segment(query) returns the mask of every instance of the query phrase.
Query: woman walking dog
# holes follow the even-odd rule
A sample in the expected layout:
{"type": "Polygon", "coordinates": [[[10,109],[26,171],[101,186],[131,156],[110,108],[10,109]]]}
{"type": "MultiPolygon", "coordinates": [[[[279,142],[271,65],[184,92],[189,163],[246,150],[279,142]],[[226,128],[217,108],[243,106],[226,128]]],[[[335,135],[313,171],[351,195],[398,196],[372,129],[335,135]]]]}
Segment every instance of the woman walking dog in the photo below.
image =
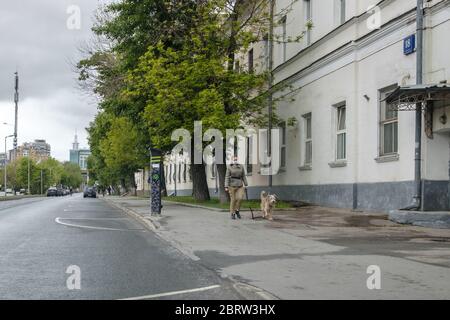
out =
{"type": "Polygon", "coordinates": [[[230,213],[232,219],[236,219],[236,215],[241,220],[240,209],[240,205],[245,193],[245,187],[247,186],[247,182],[244,167],[236,161],[239,161],[235,155],[233,158],[233,163],[228,166],[226,171],[225,182],[225,191],[230,193],[230,213]]]}

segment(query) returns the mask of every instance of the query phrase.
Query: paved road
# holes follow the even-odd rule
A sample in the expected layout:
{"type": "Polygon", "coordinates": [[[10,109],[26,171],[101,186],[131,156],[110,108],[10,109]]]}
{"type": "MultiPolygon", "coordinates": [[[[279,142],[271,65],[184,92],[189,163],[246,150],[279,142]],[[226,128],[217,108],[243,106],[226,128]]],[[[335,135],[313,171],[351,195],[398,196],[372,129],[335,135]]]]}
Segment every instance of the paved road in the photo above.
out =
{"type": "MultiPolygon", "coordinates": [[[[252,220],[249,212],[242,212],[243,220],[231,220],[227,212],[212,212],[208,210],[165,203],[162,217],[154,219],[160,226],[157,232],[207,268],[262,289],[282,299],[450,299],[450,230],[399,225],[385,219],[383,215],[352,212],[348,210],[316,207],[307,207],[294,211],[275,212],[275,221],[252,220]],[[371,286],[377,282],[366,282],[375,275],[374,267],[378,269],[379,288],[371,286]]],[[[111,197],[109,200],[144,214],[147,200],[111,197]]]]}
{"type": "Polygon", "coordinates": [[[170,295],[156,297],[163,299],[237,299],[242,298],[228,281],[224,280],[211,271],[199,265],[187,258],[151,232],[99,199],[83,199],[79,194],[72,197],[35,199],[29,199],[3,202],[0,207],[0,299],[117,299],[158,295],[166,292],[170,295]],[[70,265],[77,265],[81,271],[81,290],[68,290],[66,282],[69,276],[66,271],[70,265]],[[188,291],[215,285],[220,286],[204,291],[188,291]],[[177,291],[186,292],[181,294],[170,294],[177,291]]]}

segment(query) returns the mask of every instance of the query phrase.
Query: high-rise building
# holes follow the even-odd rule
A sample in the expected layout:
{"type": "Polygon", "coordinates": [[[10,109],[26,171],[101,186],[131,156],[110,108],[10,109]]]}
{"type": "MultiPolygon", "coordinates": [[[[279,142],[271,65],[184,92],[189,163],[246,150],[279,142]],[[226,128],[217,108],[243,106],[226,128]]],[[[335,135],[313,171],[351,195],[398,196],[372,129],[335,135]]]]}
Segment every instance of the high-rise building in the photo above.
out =
{"type": "Polygon", "coordinates": [[[23,157],[29,157],[35,161],[41,161],[46,160],[50,157],[51,153],[51,146],[43,139],[37,139],[32,142],[26,142],[17,147],[16,153],[13,149],[9,151],[10,154],[9,159],[19,159],[23,157]]]}
{"type": "Polygon", "coordinates": [[[84,180],[85,183],[87,183],[89,179],[88,172],[87,160],[91,153],[89,149],[80,149],[79,146],[78,137],[76,133],[75,134],[74,141],[72,144],[72,148],[70,151],[70,162],[78,164],[80,166],[84,180]]]}
{"type": "Polygon", "coordinates": [[[6,153],[0,153],[0,168],[3,168],[5,166],[6,160],[6,153]]]}

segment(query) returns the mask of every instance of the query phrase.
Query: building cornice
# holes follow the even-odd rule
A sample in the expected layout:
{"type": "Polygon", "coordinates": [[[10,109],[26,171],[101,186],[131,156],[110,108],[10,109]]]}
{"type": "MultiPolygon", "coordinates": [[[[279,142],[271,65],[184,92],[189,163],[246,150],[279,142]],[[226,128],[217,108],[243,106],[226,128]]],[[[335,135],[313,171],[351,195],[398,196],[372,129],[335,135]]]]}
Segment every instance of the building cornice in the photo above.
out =
{"type": "MultiPolygon", "coordinates": [[[[370,14],[368,12],[364,12],[358,16],[353,17],[331,31],[307,47],[301,50],[296,54],[292,57],[283,63],[274,68],[273,72],[277,72],[282,70],[287,67],[294,62],[302,58],[321,45],[332,39],[337,35],[341,33],[352,26],[359,23],[363,20],[366,20],[370,14]]],[[[382,0],[374,6],[382,8],[394,0],[382,0]]]]}
{"type": "MultiPolygon", "coordinates": [[[[389,35],[408,25],[415,23],[416,8],[413,8],[399,16],[394,18],[382,25],[380,29],[368,33],[353,41],[349,41],[315,61],[308,66],[290,75],[283,79],[276,82],[275,85],[283,84],[288,85],[324,67],[337,60],[350,54],[355,54],[360,50],[389,35]]],[[[288,66],[302,58],[320,45],[329,40],[336,35],[352,25],[367,17],[368,13],[365,13],[348,21],[308,47],[301,51],[296,55],[281,65],[274,69],[274,74],[282,72],[288,66]]],[[[445,0],[425,9],[426,14],[433,14],[450,6],[450,0],[445,0]]],[[[378,5],[382,7],[390,3],[392,0],[380,1],[378,5]]]]}

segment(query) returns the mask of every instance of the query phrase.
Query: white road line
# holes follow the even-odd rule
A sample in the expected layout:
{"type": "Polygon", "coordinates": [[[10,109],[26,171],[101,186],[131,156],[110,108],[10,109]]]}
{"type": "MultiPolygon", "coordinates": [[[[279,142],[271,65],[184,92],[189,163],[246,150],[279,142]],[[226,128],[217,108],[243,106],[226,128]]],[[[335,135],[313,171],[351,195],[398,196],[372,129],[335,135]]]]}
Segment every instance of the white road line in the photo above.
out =
{"type": "Polygon", "coordinates": [[[213,289],[218,288],[221,286],[219,285],[213,285],[211,286],[205,287],[192,289],[177,291],[170,292],[157,294],[142,296],[129,298],[121,299],[117,299],[120,300],[139,300],[156,298],[161,297],[176,295],[188,293],[204,291],[213,289]]]}
{"type": "Polygon", "coordinates": [[[75,218],[69,217],[66,217],[62,218],[58,218],[61,220],[95,220],[93,221],[98,220],[127,220],[127,218],[75,218]]]}
{"type": "Polygon", "coordinates": [[[100,227],[88,226],[73,224],[72,224],[60,221],[63,220],[67,220],[67,218],[63,218],[57,217],[56,219],[55,217],[55,222],[62,225],[70,227],[82,228],[87,229],[101,230],[118,231],[133,231],[146,232],[146,230],[144,229],[122,229],[114,228],[100,227]]]}

